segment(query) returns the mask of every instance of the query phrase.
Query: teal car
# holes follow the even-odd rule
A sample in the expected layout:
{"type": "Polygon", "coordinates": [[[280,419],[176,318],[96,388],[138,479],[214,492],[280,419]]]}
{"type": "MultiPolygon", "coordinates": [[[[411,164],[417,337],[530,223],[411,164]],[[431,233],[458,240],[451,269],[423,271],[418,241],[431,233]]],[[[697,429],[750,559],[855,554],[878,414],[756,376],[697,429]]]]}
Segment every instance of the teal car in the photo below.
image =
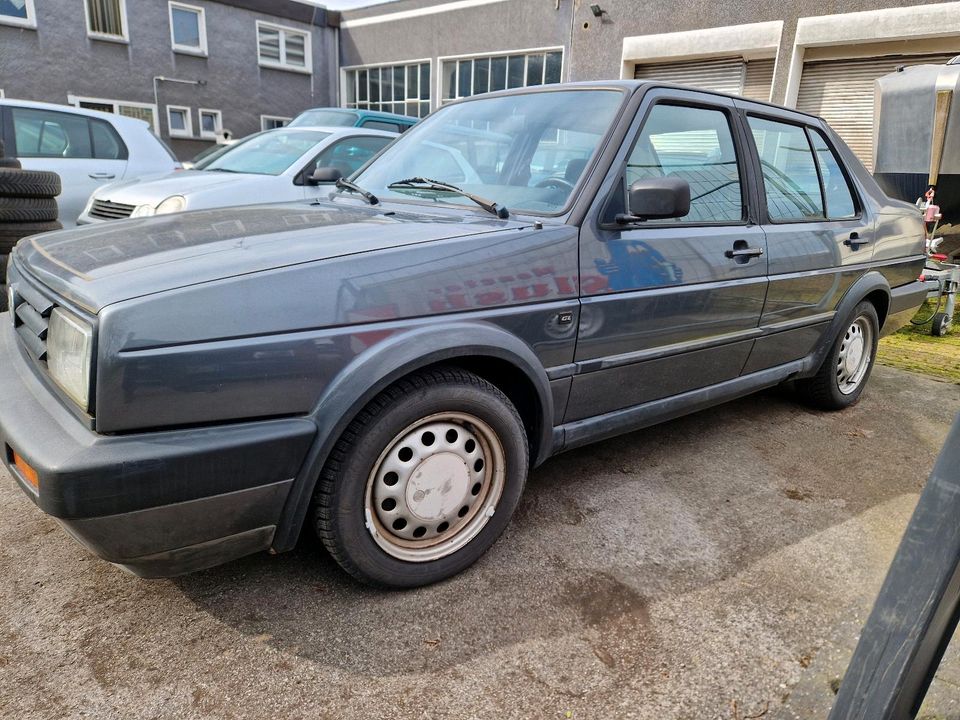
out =
{"type": "Polygon", "coordinates": [[[402,133],[418,122],[419,118],[392,113],[377,111],[336,108],[313,108],[303,112],[291,121],[288,126],[292,127],[303,126],[315,127],[319,126],[328,127],[334,126],[355,127],[392,132],[402,133]]]}

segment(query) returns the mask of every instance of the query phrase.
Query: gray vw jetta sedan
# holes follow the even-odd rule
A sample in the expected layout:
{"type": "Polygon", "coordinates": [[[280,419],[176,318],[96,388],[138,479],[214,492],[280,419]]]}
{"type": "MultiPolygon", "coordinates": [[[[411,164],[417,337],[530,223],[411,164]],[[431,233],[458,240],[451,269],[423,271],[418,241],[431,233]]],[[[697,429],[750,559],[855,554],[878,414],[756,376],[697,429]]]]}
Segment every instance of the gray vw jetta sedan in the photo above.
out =
{"type": "Polygon", "coordinates": [[[855,404],[870,375],[880,334],[900,326],[922,302],[923,226],[916,208],[887,198],[841,140],[817,117],[758,102],[652,83],[622,81],[560,85],[484,95],[444,107],[408,131],[323,201],[199,211],[45,234],[22,240],[9,262],[10,312],[0,323],[0,452],[12,475],[31,499],[97,555],[146,577],[189,572],[258,551],[291,550],[306,525],[316,531],[336,561],[357,579],[382,586],[407,587],[439,581],[470,566],[497,540],[518,504],[529,469],[554,454],[792,380],[803,398],[827,410],[855,404]]]}

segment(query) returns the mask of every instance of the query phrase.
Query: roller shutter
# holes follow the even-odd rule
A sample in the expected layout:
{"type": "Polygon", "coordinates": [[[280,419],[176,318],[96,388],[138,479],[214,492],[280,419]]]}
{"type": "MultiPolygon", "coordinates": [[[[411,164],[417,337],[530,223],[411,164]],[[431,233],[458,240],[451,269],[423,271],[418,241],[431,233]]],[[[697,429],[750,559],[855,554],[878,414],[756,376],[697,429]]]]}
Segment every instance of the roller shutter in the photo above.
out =
{"type": "Polygon", "coordinates": [[[770,98],[770,93],[773,80],[775,59],[765,59],[747,61],[745,72],[743,87],[741,94],[745,98],[767,102],[770,98]]]}
{"type": "Polygon", "coordinates": [[[871,172],[873,165],[875,80],[903,65],[930,64],[944,64],[956,54],[919,55],[822,61],[805,63],[801,77],[796,108],[823,117],[845,141],[871,172]]]}
{"type": "Polygon", "coordinates": [[[702,60],[678,63],[637,65],[635,69],[635,79],[655,80],[720,92],[739,95],[743,87],[746,63],[740,58],[717,60],[702,60]]]}

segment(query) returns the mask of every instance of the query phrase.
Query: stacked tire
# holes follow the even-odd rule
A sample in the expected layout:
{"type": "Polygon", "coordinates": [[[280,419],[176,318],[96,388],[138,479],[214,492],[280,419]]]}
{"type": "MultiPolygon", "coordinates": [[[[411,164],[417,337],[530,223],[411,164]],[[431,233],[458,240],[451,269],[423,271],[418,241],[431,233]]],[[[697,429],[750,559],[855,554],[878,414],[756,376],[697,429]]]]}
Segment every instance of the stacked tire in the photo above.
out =
{"type": "Polygon", "coordinates": [[[16,159],[3,157],[2,148],[0,143],[0,312],[7,310],[6,267],[10,251],[22,238],[39,233],[61,229],[63,225],[58,220],[58,208],[56,198],[61,193],[61,180],[55,172],[24,170],[16,159]]]}

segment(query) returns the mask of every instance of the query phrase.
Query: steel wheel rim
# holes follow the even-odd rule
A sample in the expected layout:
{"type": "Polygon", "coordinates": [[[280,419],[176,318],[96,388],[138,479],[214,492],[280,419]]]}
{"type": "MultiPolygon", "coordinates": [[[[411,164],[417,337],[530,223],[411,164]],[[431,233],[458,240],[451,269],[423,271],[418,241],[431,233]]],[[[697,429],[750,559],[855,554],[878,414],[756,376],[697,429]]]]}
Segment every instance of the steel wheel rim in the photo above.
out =
{"type": "Polygon", "coordinates": [[[857,390],[869,370],[872,358],[872,327],[865,316],[858,316],[848,329],[842,339],[837,359],[836,372],[837,385],[840,392],[845,395],[851,394],[857,390]]]}
{"type": "Polygon", "coordinates": [[[490,521],[502,495],[505,479],[505,455],[502,444],[489,424],[470,414],[457,412],[433,414],[407,426],[392,439],[378,458],[369,474],[365,494],[365,517],[367,529],[379,547],[392,557],[409,562],[428,562],[448,556],[460,550],[476,537],[490,521]]]}

